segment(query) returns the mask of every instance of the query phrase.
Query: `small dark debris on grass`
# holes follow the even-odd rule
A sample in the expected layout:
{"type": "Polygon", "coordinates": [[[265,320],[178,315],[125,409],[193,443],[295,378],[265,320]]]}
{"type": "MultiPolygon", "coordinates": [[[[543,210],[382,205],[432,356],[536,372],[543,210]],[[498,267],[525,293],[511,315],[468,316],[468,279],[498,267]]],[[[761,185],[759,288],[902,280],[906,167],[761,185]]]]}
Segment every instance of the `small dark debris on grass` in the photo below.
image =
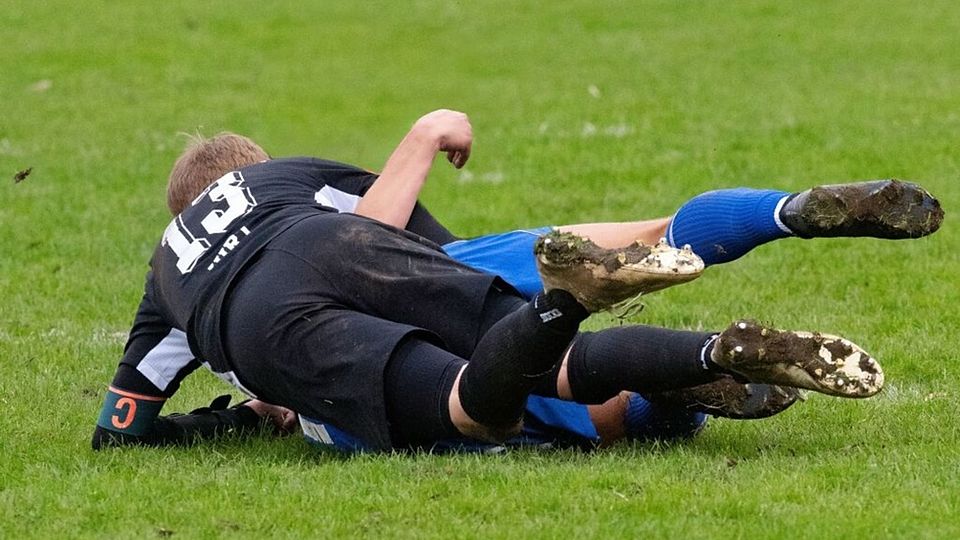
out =
{"type": "Polygon", "coordinates": [[[726,464],[728,468],[733,468],[737,466],[738,464],[738,460],[734,458],[727,457],[726,460],[726,464]]]}
{"type": "Polygon", "coordinates": [[[174,533],[174,531],[162,527],[157,530],[158,537],[159,536],[165,538],[172,536],[174,533]]]}
{"type": "Polygon", "coordinates": [[[34,167],[29,167],[16,173],[13,177],[15,183],[19,183],[26,179],[31,173],[34,167]]]}
{"type": "Polygon", "coordinates": [[[222,521],[218,523],[222,529],[232,531],[239,531],[241,527],[237,524],[233,522],[229,521],[222,521]]]}

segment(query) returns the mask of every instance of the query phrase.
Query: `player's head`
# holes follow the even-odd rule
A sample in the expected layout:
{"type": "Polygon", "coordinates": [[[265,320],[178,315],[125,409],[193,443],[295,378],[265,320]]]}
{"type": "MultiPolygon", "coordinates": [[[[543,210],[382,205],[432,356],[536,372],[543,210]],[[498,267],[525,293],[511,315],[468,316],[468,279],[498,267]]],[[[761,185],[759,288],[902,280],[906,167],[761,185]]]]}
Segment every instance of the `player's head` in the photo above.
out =
{"type": "Polygon", "coordinates": [[[228,172],[270,159],[268,154],[258,145],[249,138],[229,132],[223,132],[209,139],[199,135],[191,136],[187,147],[176,161],[168,179],[167,196],[167,204],[172,214],[177,215],[185,208],[211,184],[228,172]]]}

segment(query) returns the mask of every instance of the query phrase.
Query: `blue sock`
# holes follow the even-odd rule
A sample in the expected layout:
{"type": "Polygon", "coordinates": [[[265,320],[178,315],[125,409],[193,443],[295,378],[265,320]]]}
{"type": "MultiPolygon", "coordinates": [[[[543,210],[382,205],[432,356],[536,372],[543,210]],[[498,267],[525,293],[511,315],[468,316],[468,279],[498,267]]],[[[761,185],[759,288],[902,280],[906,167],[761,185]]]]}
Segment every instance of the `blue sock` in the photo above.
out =
{"type": "Polygon", "coordinates": [[[767,242],[793,235],[779,220],[778,213],[788,193],[774,190],[760,190],[745,188],[736,188],[706,192],[687,201],[675,214],[667,230],[667,241],[675,248],[688,243],[697,255],[701,257],[706,265],[725,263],[739,258],[754,248],[767,242]]]}
{"type": "Polygon", "coordinates": [[[632,440],[665,440],[689,438],[697,434],[706,424],[707,418],[705,414],[699,412],[689,411],[683,408],[650,402],[638,394],[631,394],[629,398],[625,418],[625,431],[628,438],[632,440]]]}

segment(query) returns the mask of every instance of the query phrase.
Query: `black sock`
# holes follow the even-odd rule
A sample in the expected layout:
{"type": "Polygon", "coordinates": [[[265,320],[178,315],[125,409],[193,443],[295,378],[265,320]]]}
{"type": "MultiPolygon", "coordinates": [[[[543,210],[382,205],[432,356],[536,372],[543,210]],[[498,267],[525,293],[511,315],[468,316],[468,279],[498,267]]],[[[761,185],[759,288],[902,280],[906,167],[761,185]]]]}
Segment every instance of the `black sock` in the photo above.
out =
{"type": "Polygon", "coordinates": [[[395,448],[428,448],[438,441],[462,436],[450,418],[448,400],[455,380],[466,361],[413,334],[400,344],[394,352],[384,372],[384,393],[387,418],[390,425],[391,442],[395,448]]]}
{"type": "Polygon", "coordinates": [[[644,326],[627,326],[579,335],[572,346],[568,359],[568,379],[574,400],[581,403],[603,403],[624,390],[639,392],[656,392],[704,384],[716,379],[717,373],[709,359],[713,333],[680,331],[644,326]]]}
{"type": "Polygon", "coordinates": [[[480,340],[459,382],[459,395],[462,407],[469,417],[484,425],[499,427],[513,425],[521,418],[528,394],[560,361],[563,353],[577,332],[579,325],[589,314],[568,292],[560,290],[553,290],[547,293],[541,293],[533,300],[497,322],[480,340]]]}
{"type": "Polygon", "coordinates": [[[544,376],[532,390],[531,394],[542,397],[555,398],[559,398],[557,387],[557,382],[562,365],[562,362],[558,362],[550,372],[544,376]]]}

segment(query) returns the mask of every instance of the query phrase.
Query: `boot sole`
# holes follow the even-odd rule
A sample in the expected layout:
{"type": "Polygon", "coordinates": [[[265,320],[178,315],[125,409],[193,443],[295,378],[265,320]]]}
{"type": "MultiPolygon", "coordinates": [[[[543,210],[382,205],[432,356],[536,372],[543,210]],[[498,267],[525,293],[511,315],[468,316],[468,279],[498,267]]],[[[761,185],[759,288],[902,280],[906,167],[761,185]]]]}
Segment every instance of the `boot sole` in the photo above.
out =
{"type": "Polygon", "coordinates": [[[535,246],[537,264],[546,290],[557,288],[571,293],[589,310],[593,312],[609,308],[625,300],[693,280],[703,274],[704,262],[686,246],[682,249],[671,248],[664,240],[653,247],[635,243],[625,248],[611,249],[601,248],[589,240],[569,233],[561,233],[554,231],[539,238],[535,246]]]}
{"type": "Polygon", "coordinates": [[[876,394],[883,388],[884,374],[878,362],[857,345],[841,337],[818,333],[776,330],[751,321],[738,321],[722,333],[716,345],[714,361],[720,366],[740,374],[754,382],[782,385],[803,388],[838,397],[865,398],[876,394]]]}
{"type": "Polygon", "coordinates": [[[870,182],[814,187],[798,213],[809,235],[822,237],[861,236],[889,239],[917,238],[931,234],[940,228],[944,213],[938,201],[928,192],[916,184],[897,180],[882,180],[870,182]]]}

